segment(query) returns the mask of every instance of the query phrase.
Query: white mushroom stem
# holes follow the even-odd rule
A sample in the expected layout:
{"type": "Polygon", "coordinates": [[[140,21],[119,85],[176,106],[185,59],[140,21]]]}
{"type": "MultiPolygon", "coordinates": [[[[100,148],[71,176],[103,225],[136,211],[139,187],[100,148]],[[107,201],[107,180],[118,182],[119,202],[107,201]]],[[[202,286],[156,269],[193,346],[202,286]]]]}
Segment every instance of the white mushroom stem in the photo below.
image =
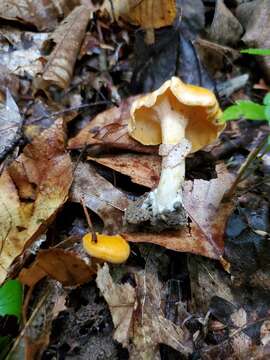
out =
{"type": "Polygon", "coordinates": [[[153,215],[159,214],[165,211],[173,211],[178,203],[182,204],[182,186],[185,176],[185,158],[191,149],[191,145],[185,138],[185,131],[188,121],[184,115],[173,110],[167,97],[155,108],[157,115],[161,122],[162,138],[162,144],[160,147],[160,153],[163,157],[162,162],[162,168],[160,180],[158,187],[148,195],[151,202],[153,215]]]}

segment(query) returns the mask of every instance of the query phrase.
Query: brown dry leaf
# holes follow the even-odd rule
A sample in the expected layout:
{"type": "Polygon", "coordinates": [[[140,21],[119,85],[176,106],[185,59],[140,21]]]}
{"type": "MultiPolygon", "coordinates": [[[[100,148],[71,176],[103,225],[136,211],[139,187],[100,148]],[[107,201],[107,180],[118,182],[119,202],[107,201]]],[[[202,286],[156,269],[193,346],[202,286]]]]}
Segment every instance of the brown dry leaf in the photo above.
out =
{"type": "Polygon", "coordinates": [[[110,168],[123,174],[131,177],[131,181],[137,184],[142,185],[146,187],[152,188],[158,185],[160,170],[161,172],[161,157],[157,155],[149,155],[127,154],[122,154],[118,155],[106,155],[98,157],[89,157],[86,159],[94,161],[100,164],[110,168]]]}
{"type": "Polygon", "coordinates": [[[47,276],[47,274],[39,265],[37,261],[33,261],[35,262],[28,268],[23,268],[20,272],[18,278],[21,283],[28,286],[33,288],[38,282],[46,276],[47,276]]]}
{"type": "Polygon", "coordinates": [[[37,278],[38,274],[43,277],[47,275],[63,284],[65,286],[76,286],[88,282],[93,277],[96,272],[96,267],[92,267],[75,251],[69,251],[62,249],[53,248],[46,250],[41,250],[38,255],[37,258],[30,268],[22,270],[19,277],[22,283],[29,285],[33,278],[37,278]]]}
{"type": "Polygon", "coordinates": [[[128,283],[119,285],[115,284],[109,272],[109,268],[107,264],[104,264],[104,266],[98,270],[96,279],[97,285],[102,294],[107,302],[109,306],[115,328],[116,330],[114,335],[114,339],[125,346],[127,346],[129,337],[132,330],[133,313],[135,308],[136,296],[135,289],[128,283]]]}
{"type": "Polygon", "coordinates": [[[74,176],[74,180],[71,191],[70,198],[71,196],[71,201],[80,203],[82,200],[88,208],[100,216],[104,223],[104,228],[111,233],[117,233],[122,227],[122,219],[124,211],[128,205],[128,199],[121,191],[117,189],[107,180],[98,174],[92,165],[85,163],[79,163],[76,168],[74,176]]]}
{"type": "Polygon", "coordinates": [[[53,51],[50,55],[43,71],[42,75],[35,79],[35,88],[46,90],[51,85],[56,85],[63,89],[67,87],[72,77],[74,67],[81,44],[84,37],[87,25],[91,15],[91,10],[84,6],[78,6],[66,17],[50,37],[49,39],[55,43],[55,47],[53,51]]]}
{"type": "Polygon", "coordinates": [[[122,101],[119,107],[114,107],[99,114],[83,129],[73,138],[69,141],[68,145],[69,149],[81,149],[88,145],[104,145],[116,148],[128,149],[129,150],[146,153],[157,153],[157,146],[145,146],[130,137],[128,133],[128,119],[130,116],[130,108],[136,97],[130,97],[122,101]]]}
{"type": "Polygon", "coordinates": [[[157,234],[155,233],[125,233],[124,236],[128,241],[135,242],[153,243],[177,251],[188,252],[205,256],[210,258],[219,259],[223,253],[224,247],[224,241],[223,237],[227,219],[231,213],[234,205],[230,202],[220,204],[224,194],[230,187],[233,181],[233,177],[226,169],[224,165],[220,165],[217,169],[218,178],[209,181],[203,180],[186,181],[184,187],[184,205],[192,221],[190,229],[186,228],[175,231],[168,231],[157,234]]]}
{"type": "Polygon", "coordinates": [[[129,284],[119,285],[114,283],[110,275],[108,266],[106,263],[98,272],[96,282],[110,309],[116,331],[113,338],[129,349],[129,358],[134,360],[155,359],[160,359],[159,352],[159,344],[163,343],[177,350],[186,358],[192,351],[190,347],[185,343],[184,332],[181,327],[176,325],[164,317],[162,309],[161,294],[161,285],[155,271],[141,271],[135,274],[136,284],[137,282],[136,290],[129,284]]]}
{"type": "MultiPolygon", "coordinates": [[[[269,0],[257,0],[257,1],[245,4],[241,4],[237,9],[236,13],[238,17],[243,24],[246,31],[242,39],[246,45],[250,48],[259,48],[270,49],[270,36],[269,38],[270,24],[269,20],[270,18],[270,11],[269,0]]],[[[268,79],[270,79],[270,56],[258,56],[257,58],[263,68],[268,79]]]]}
{"type": "Polygon", "coordinates": [[[62,17],[67,15],[75,6],[79,4],[79,0],[44,0],[40,1],[18,0],[2,0],[0,10],[0,18],[8,20],[18,21],[28,25],[28,24],[32,24],[39,30],[51,30],[58,24],[58,19],[62,17]]]}
{"type": "Polygon", "coordinates": [[[103,6],[104,7],[113,13],[114,17],[117,19],[120,17],[135,25],[138,25],[145,29],[154,29],[163,27],[168,26],[172,24],[176,16],[177,9],[176,8],[176,0],[113,0],[113,9],[111,9],[111,2],[107,0],[103,6]]]}
{"type": "Polygon", "coordinates": [[[2,174],[0,178],[0,246],[1,250],[0,273],[0,283],[4,280],[14,259],[42,233],[44,232],[58,210],[68,198],[68,193],[72,180],[72,164],[69,156],[65,151],[65,133],[62,119],[59,119],[53,126],[46,130],[30,144],[26,146],[23,152],[2,174]]]}

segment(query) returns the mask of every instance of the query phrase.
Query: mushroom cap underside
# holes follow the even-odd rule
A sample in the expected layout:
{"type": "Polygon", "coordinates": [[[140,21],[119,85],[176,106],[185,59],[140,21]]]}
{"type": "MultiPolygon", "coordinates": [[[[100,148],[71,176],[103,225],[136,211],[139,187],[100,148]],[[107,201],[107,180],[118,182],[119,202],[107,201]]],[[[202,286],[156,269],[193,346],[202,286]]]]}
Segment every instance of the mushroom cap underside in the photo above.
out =
{"type": "Polygon", "coordinates": [[[192,143],[192,152],[197,151],[215,141],[225,126],[217,121],[222,113],[214,93],[207,89],[197,86],[186,84],[176,77],[172,77],[171,80],[166,81],[160,88],[149,94],[147,94],[134,101],[131,108],[131,117],[129,120],[129,134],[136,140],[145,145],[157,145],[162,143],[162,138],[160,122],[157,116],[155,109],[162,101],[168,99],[172,110],[182,114],[188,121],[185,132],[185,137],[192,143]]]}

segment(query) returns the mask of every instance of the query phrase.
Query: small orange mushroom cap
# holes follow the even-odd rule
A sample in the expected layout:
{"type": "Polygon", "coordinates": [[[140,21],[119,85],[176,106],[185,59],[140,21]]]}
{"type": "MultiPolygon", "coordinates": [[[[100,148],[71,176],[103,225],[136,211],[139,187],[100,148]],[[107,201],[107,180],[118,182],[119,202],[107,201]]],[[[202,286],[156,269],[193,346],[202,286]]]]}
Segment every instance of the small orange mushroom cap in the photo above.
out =
{"type": "Polygon", "coordinates": [[[218,123],[218,119],[222,113],[215,95],[212,91],[201,87],[183,83],[178,77],[173,77],[164,83],[160,88],[149,94],[147,94],[134,101],[131,108],[131,115],[128,126],[130,136],[145,145],[157,145],[162,143],[162,138],[160,122],[158,118],[155,109],[164,99],[168,99],[173,110],[182,114],[188,121],[185,131],[185,136],[192,146],[192,152],[197,151],[215,141],[224,128],[224,124],[218,123]]]}
{"type": "Polygon", "coordinates": [[[130,254],[130,248],[128,243],[122,236],[118,235],[114,235],[112,236],[104,234],[97,234],[97,242],[93,242],[93,238],[91,233],[87,233],[83,238],[83,246],[86,252],[93,257],[103,260],[107,262],[118,264],[126,261],[130,254]]]}

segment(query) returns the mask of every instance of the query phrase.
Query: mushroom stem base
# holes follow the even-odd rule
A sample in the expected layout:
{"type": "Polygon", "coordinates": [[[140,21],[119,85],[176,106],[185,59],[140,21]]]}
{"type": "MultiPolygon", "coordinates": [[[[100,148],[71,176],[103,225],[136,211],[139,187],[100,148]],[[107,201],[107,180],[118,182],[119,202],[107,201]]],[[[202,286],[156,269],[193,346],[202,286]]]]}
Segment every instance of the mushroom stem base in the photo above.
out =
{"type": "Polygon", "coordinates": [[[185,210],[182,205],[183,204],[178,203],[179,206],[172,211],[164,211],[161,213],[154,215],[151,205],[149,201],[149,194],[146,194],[131,204],[129,206],[126,210],[124,217],[124,223],[128,228],[129,231],[136,230],[142,226],[144,230],[159,232],[168,229],[177,229],[181,228],[187,224],[187,215],[185,210]]]}

